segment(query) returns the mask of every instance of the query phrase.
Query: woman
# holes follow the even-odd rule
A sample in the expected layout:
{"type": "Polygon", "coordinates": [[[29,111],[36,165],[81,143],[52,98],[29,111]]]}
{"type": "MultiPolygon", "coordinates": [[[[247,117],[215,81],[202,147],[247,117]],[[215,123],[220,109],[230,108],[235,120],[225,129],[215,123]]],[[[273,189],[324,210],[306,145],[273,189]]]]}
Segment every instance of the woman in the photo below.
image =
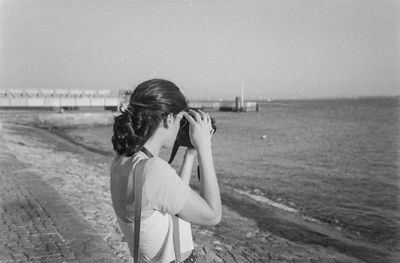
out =
{"type": "Polygon", "coordinates": [[[193,254],[193,241],[190,222],[202,225],[217,225],[221,219],[221,206],[220,193],[212,157],[211,143],[212,129],[210,116],[202,111],[187,110],[188,106],[185,98],[176,85],[169,81],[158,79],[153,79],[140,84],[133,92],[126,110],[120,115],[115,118],[114,131],[112,142],[116,155],[112,162],[110,172],[110,182],[113,205],[120,227],[128,243],[131,255],[134,256],[134,246],[135,180],[137,176],[142,176],[142,190],[140,236],[138,253],[141,262],[174,262],[175,258],[173,236],[173,221],[175,214],[179,219],[180,258],[186,262],[195,262],[193,254]],[[158,157],[162,147],[172,147],[180,127],[181,118],[186,118],[190,126],[189,132],[192,144],[196,149],[187,149],[185,153],[183,163],[179,174],[165,161],[158,157]],[[200,167],[201,177],[199,194],[191,189],[189,185],[193,163],[197,155],[200,167]],[[139,162],[144,163],[142,169],[139,169],[139,162]]]}

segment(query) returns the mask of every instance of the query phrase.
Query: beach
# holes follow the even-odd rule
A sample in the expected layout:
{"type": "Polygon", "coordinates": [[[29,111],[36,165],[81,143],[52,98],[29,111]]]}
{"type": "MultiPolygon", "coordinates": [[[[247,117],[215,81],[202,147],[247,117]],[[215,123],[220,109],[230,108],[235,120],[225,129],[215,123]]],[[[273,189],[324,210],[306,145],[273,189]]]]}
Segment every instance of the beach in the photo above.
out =
{"type": "MultiPolygon", "coordinates": [[[[215,227],[192,226],[196,253],[200,262],[379,262],[382,258],[391,263],[398,255],[398,250],[389,250],[386,245],[376,246],[351,232],[338,231],[337,226],[329,225],[316,219],[300,215],[295,206],[267,198],[260,189],[241,189],[232,184],[226,183],[226,177],[220,177],[223,206],[223,218],[221,223],[215,227]]],[[[69,113],[65,113],[63,117],[57,118],[57,114],[51,114],[61,122],[54,126],[48,126],[49,122],[54,124],[54,119],[47,119],[49,113],[17,113],[3,112],[1,115],[3,144],[9,153],[26,166],[28,170],[57,191],[62,198],[99,236],[121,262],[130,262],[130,256],[126,244],[118,230],[109,192],[109,165],[112,153],[100,146],[95,148],[93,143],[87,143],[58,128],[81,126],[95,127],[110,123],[88,123],[88,119],[104,119],[104,113],[79,114],[75,113],[75,118],[65,118],[69,113]],[[43,117],[38,119],[39,114],[43,117]]],[[[221,149],[214,149],[218,158],[221,149]]],[[[198,187],[194,181],[193,188],[198,187]]],[[[229,171],[229,166],[223,168],[229,171]]]]}

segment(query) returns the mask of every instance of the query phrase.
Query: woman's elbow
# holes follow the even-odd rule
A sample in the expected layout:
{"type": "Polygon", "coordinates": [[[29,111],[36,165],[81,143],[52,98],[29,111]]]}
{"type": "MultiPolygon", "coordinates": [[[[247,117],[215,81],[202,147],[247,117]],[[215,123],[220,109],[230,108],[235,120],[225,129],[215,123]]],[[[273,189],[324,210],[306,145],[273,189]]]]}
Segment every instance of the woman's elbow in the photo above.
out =
{"type": "Polygon", "coordinates": [[[210,218],[209,223],[209,225],[213,226],[219,224],[221,222],[222,218],[222,212],[218,212],[214,214],[212,218],[210,218]]]}
{"type": "Polygon", "coordinates": [[[216,220],[213,220],[212,225],[216,225],[220,223],[222,219],[222,215],[219,215],[219,216],[214,219],[216,220]]]}

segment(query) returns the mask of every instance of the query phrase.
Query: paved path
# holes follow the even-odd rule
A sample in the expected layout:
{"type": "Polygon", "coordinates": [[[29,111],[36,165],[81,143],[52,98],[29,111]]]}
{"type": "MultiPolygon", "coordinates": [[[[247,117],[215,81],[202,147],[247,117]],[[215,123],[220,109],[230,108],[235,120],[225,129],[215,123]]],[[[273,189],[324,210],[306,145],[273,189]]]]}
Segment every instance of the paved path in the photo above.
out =
{"type": "Polygon", "coordinates": [[[105,262],[118,262],[118,258],[85,220],[80,217],[75,210],[66,203],[55,190],[27,168],[10,153],[0,138],[0,262],[4,263],[11,262],[105,262]]]}

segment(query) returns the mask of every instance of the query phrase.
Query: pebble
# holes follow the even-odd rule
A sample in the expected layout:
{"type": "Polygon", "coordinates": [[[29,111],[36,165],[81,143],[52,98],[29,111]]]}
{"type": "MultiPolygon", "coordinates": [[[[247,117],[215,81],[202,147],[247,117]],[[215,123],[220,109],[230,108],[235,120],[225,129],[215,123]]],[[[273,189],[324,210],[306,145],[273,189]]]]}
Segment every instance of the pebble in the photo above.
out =
{"type": "Polygon", "coordinates": [[[216,240],[212,242],[214,243],[212,244],[217,245],[222,245],[220,241],[216,240]]]}
{"type": "Polygon", "coordinates": [[[215,249],[217,251],[223,251],[224,249],[222,247],[216,246],[215,249]]]}
{"type": "Polygon", "coordinates": [[[253,237],[254,235],[255,234],[251,232],[247,232],[249,233],[246,233],[246,237],[249,238],[253,237]]]}

